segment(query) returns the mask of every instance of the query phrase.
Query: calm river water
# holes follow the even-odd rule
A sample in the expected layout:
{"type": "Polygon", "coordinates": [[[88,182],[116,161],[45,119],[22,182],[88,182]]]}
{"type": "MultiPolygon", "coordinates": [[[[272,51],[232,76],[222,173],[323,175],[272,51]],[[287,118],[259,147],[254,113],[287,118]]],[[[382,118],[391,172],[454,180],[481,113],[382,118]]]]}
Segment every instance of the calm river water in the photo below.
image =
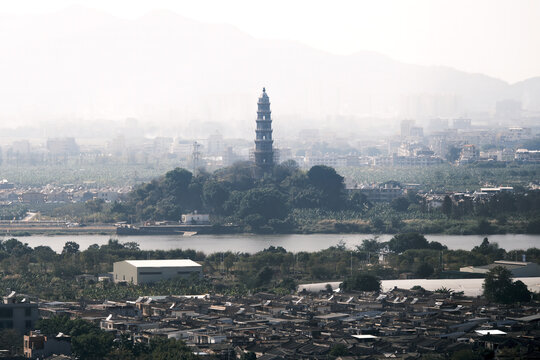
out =
{"type": "MultiPolygon", "coordinates": [[[[32,247],[43,245],[48,246],[60,253],[66,241],[77,241],[82,251],[92,244],[105,245],[111,237],[118,239],[121,243],[134,241],[138,243],[141,249],[150,250],[193,249],[207,253],[222,251],[244,252],[253,253],[264,249],[270,246],[281,246],[289,251],[295,252],[304,251],[317,251],[343,242],[349,249],[361,244],[363,239],[373,238],[370,234],[296,234],[292,235],[199,235],[188,237],[170,235],[152,236],[71,235],[56,235],[52,236],[40,235],[18,238],[22,242],[27,243],[32,247]]],[[[508,234],[504,235],[488,235],[490,242],[496,242],[501,247],[507,250],[524,249],[535,247],[540,247],[540,235],[508,234]]],[[[484,236],[478,235],[425,235],[429,241],[437,241],[445,245],[450,249],[460,249],[469,250],[481,243],[484,236]]],[[[381,235],[378,240],[387,241],[394,235],[381,235]]]]}

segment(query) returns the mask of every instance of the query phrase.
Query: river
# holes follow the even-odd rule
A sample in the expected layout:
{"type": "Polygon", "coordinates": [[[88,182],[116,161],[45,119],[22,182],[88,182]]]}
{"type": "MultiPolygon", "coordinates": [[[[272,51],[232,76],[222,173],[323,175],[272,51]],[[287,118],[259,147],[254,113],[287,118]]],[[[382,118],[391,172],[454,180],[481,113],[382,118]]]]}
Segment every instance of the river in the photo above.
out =
{"type": "MultiPolygon", "coordinates": [[[[223,251],[242,252],[253,253],[272,246],[280,246],[291,252],[308,251],[317,251],[343,242],[349,249],[361,244],[363,239],[372,238],[371,234],[303,234],[281,235],[259,235],[237,234],[235,235],[199,235],[187,237],[172,235],[142,236],[111,236],[122,242],[137,242],[143,250],[193,249],[207,253],[223,251]]],[[[51,247],[54,251],[61,252],[64,245],[67,241],[73,241],[79,244],[82,251],[92,244],[105,245],[111,237],[110,235],[82,235],[36,235],[24,237],[18,239],[32,247],[43,245],[51,247]]],[[[490,243],[497,243],[506,250],[525,249],[533,247],[540,247],[540,235],[513,234],[488,236],[490,243]]],[[[429,241],[437,241],[445,245],[450,249],[459,249],[470,250],[475,246],[480,244],[485,236],[477,235],[449,235],[436,234],[425,236],[429,241]]],[[[394,235],[380,235],[378,241],[387,241],[394,235]]]]}

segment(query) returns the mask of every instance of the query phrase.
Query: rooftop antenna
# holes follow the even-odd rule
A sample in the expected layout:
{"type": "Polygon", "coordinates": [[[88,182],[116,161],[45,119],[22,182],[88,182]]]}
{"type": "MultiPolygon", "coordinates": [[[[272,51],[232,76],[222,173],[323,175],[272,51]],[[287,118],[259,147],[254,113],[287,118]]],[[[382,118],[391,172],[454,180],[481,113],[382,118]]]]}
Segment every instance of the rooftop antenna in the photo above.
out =
{"type": "Polygon", "coordinates": [[[196,141],[193,143],[192,154],[192,159],[193,173],[195,173],[199,168],[200,167],[201,155],[200,149],[201,145],[196,141]]]}

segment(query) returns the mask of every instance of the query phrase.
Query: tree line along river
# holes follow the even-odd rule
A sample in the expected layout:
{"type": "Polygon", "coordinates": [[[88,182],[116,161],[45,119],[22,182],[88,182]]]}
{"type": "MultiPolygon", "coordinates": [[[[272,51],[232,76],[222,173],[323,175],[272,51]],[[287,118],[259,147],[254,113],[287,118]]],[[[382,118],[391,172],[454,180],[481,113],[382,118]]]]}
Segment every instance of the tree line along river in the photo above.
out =
{"type": "MultiPolygon", "coordinates": [[[[86,235],[36,235],[17,238],[22,242],[34,247],[42,245],[51,247],[55,252],[61,252],[64,245],[67,241],[73,241],[79,244],[81,251],[93,244],[105,245],[111,237],[117,239],[122,243],[129,242],[137,242],[142,250],[194,249],[208,254],[225,251],[255,253],[271,246],[280,246],[291,252],[305,251],[309,252],[321,250],[343,242],[347,248],[354,249],[356,245],[360,245],[364,239],[373,238],[373,234],[305,234],[271,235],[233,234],[231,235],[206,235],[184,236],[172,235],[138,236],[86,235]]],[[[451,249],[471,250],[475,246],[480,245],[484,237],[488,236],[490,243],[498,243],[499,247],[509,250],[525,249],[535,247],[540,247],[540,235],[513,234],[491,235],[487,236],[477,235],[452,235],[435,234],[424,236],[430,241],[437,241],[451,249]]],[[[379,241],[388,241],[393,235],[386,234],[379,236],[379,241]]],[[[4,236],[4,240],[10,238],[9,234],[4,236]]]]}

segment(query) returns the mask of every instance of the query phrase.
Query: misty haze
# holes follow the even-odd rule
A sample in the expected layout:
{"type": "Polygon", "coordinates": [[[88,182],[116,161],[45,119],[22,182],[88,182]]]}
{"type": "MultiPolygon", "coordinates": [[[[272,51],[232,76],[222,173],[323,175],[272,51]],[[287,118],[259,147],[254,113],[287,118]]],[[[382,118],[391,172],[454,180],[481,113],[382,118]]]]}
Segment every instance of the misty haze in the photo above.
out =
{"type": "Polygon", "coordinates": [[[342,359],[540,359],[540,41],[540,3],[533,0],[477,0],[286,1],[258,2],[243,0],[218,1],[24,0],[0,5],[0,294],[0,357],[12,359],[238,359],[243,360],[342,359]]]}
{"type": "Polygon", "coordinates": [[[135,117],[148,126],[144,129],[149,136],[168,134],[184,137],[204,137],[215,128],[228,137],[250,137],[249,121],[253,118],[253,96],[263,85],[271,89],[282,121],[276,131],[286,138],[304,128],[328,128],[339,132],[344,126],[360,135],[368,129],[396,127],[400,118],[413,118],[423,121],[432,118],[474,117],[490,123],[498,101],[512,100],[520,103],[524,118],[518,122],[526,122],[540,111],[540,79],[532,78],[512,84],[481,74],[472,74],[441,66],[421,66],[399,62],[383,54],[365,51],[346,56],[336,55],[288,40],[271,40],[255,38],[231,25],[206,23],[189,19],[170,11],[152,11],[134,20],[121,19],[105,12],[77,6],[49,14],[2,17],[0,40],[4,54],[1,68],[1,121],[8,128],[24,125],[41,127],[41,134],[86,137],[108,137],[110,129],[89,125],[95,122],[113,122],[135,117]]]}

